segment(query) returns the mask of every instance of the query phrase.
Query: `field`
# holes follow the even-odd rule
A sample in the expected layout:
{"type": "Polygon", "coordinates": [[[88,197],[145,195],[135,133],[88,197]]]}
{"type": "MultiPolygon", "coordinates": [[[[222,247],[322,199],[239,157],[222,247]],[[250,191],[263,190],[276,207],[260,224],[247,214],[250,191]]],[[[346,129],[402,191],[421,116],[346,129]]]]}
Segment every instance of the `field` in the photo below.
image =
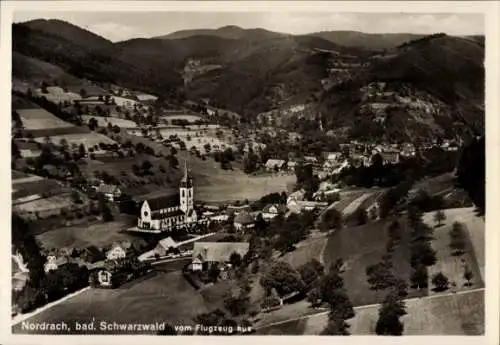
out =
{"type": "MultiPolygon", "coordinates": [[[[404,335],[484,335],[484,290],[479,290],[461,293],[440,295],[422,298],[414,298],[406,301],[406,309],[408,314],[402,317],[404,325],[404,335]]],[[[310,317],[279,324],[258,330],[257,334],[317,335],[326,327],[327,315],[323,313],[310,317]]],[[[375,327],[378,317],[379,305],[355,307],[355,317],[347,321],[351,325],[350,330],[351,335],[375,335],[375,327]]]]}
{"type": "Polygon", "coordinates": [[[83,248],[92,245],[101,248],[109,245],[116,241],[137,239],[132,235],[121,231],[130,228],[130,224],[122,220],[116,220],[111,222],[105,223],[101,221],[94,223],[62,228],[45,232],[36,236],[37,240],[41,242],[45,248],[83,248]]]}
{"type": "Polygon", "coordinates": [[[286,254],[283,258],[283,260],[289,263],[294,267],[297,268],[313,259],[323,262],[323,257],[324,251],[328,242],[328,237],[321,237],[307,240],[299,243],[298,248],[292,252],[286,254]]]}
{"type": "Polygon", "coordinates": [[[171,121],[174,120],[185,120],[190,122],[193,123],[197,121],[202,120],[202,116],[183,114],[176,114],[174,115],[165,115],[160,117],[161,120],[168,121],[170,125],[171,123],[171,121]]]}
{"type": "Polygon", "coordinates": [[[64,188],[57,181],[48,179],[36,179],[28,177],[20,181],[15,182],[13,186],[12,196],[12,200],[36,194],[41,195],[47,193],[56,194],[59,192],[64,192],[64,188]]]}
{"type": "MultiPolygon", "coordinates": [[[[378,303],[382,300],[385,294],[384,292],[371,290],[366,277],[366,267],[373,264],[380,262],[381,258],[386,252],[386,244],[388,239],[387,232],[387,228],[392,220],[381,220],[361,226],[344,228],[335,232],[328,238],[328,242],[324,252],[324,263],[325,267],[329,267],[337,258],[342,258],[345,264],[345,271],[343,275],[348,294],[354,306],[378,303]]],[[[401,244],[394,248],[393,256],[394,274],[404,280],[409,282],[409,276],[411,271],[410,267],[409,238],[408,234],[404,234],[401,244]]],[[[410,297],[418,293],[417,291],[409,290],[410,297]]]]}
{"type": "MultiPolygon", "coordinates": [[[[220,168],[220,164],[211,159],[202,160],[184,151],[179,151],[176,155],[181,166],[186,161],[189,168],[193,175],[195,200],[209,202],[224,202],[248,199],[253,200],[259,199],[264,195],[269,193],[286,191],[290,184],[295,183],[295,175],[269,176],[248,176],[238,169],[230,170],[224,170],[220,168]]],[[[122,135],[125,140],[130,139],[134,144],[141,142],[151,147],[157,152],[166,155],[170,155],[170,149],[158,143],[153,142],[145,138],[129,135],[122,135]]]]}
{"type": "Polygon", "coordinates": [[[46,110],[39,108],[35,108],[33,109],[16,109],[16,110],[20,117],[24,127],[27,130],[34,130],[47,129],[60,128],[73,127],[73,125],[67,122],[60,119],[46,110]]]}
{"type": "Polygon", "coordinates": [[[49,101],[56,104],[64,102],[72,102],[76,100],[80,100],[82,98],[79,93],[69,92],[64,92],[63,88],[55,87],[47,87],[47,93],[42,93],[40,89],[36,89],[35,92],[36,96],[40,97],[43,96],[49,101]]]}
{"type": "MultiPolygon", "coordinates": [[[[92,132],[87,133],[76,133],[72,134],[52,135],[50,137],[51,141],[56,144],[60,143],[61,139],[66,139],[69,145],[75,144],[78,145],[83,144],[87,149],[93,147],[95,148],[100,143],[111,144],[116,143],[111,139],[103,134],[92,132]]],[[[43,137],[39,137],[34,140],[42,143],[45,141],[43,137]]]]}
{"type": "Polygon", "coordinates": [[[88,124],[89,120],[93,118],[97,120],[99,128],[100,127],[107,127],[109,123],[113,126],[117,126],[121,128],[136,128],[137,124],[134,122],[129,120],[117,118],[115,117],[102,117],[90,115],[82,115],[82,118],[85,124],[88,124]]]}
{"type": "MultiPolygon", "coordinates": [[[[478,288],[483,286],[485,258],[485,229],[484,220],[476,216],[473,208],[445,209],[446,219],[443,225],[434,229],[434,238],[431,244],[437,253],[437,263],[429,268],[429,275],[431,276],[439,272],[445,274],[452,282],[456,283],[456,289],[478,288]],[[459,257],[451,255],[449,231],[454,221],[462,223],[467,227],[468,233],[470,240],[468,244],[466,253],[459,257]],[[464,286],[465,280],[463,277],[465,262],[473,272],[472,286],[468,287],[464,286]]],[[[424,215],[424,221],[431,226],[436,225],[433,219],[434,213],[432,212],[424,215]]]]}
{"type": "MultiPolygon", "coordinates": [[[[133,282],[114,290],[96,289],[90,289],[28,319],[31,322],[59,322],[63,320],[71,326],[76,322],[90,322],[94,319],[97,325],[102,321],[122,323],[143,323],[166,322],[172,325],[194,325],[193,318],[202,313],[213,310],[213,305],[205,300],[202,295],[193,288],[182,276],[181,271],[166,273],[159,273],[155,276],[141,281],[133,282]]],[[[21,324],[17,324],[12,329],[13,333],[24,333],[21,328],[21,324]]]]}
{"type": "Polygon", "coordinates": [[[22,213],[47,212],[57,212],[54,214],[58,214],[60,209],[64,208],[69,207],[73,204],[73,202],[69,195],[57,195],[46,198],[44,198],[21,204],[19,204],[14,207],[15,211],[22,213]]]}

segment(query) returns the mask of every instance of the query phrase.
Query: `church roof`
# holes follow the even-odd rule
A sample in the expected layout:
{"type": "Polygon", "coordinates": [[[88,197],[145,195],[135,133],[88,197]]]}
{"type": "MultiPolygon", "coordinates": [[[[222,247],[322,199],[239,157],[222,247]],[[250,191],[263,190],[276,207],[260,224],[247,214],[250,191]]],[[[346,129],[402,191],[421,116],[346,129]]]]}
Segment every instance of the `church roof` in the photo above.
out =
{"type": "Polygon", "coordinates": [[[152,219],[165,219],[178,216],[183,215],[185,214],[183,210],[178,209],[176,210],[171,212],[161,213],[157,212],[152,214],[152,219]]]}
{"type": "Polygon", "coordinates": [[[147,201],[150,207],[151,211],[154,211],[163,209],[171,207],[179,206],[180,204],[180,198],[179,193],[178,193],[171,195],[167,196],[163,196],[152,199],[148,199],[147,201]]]}

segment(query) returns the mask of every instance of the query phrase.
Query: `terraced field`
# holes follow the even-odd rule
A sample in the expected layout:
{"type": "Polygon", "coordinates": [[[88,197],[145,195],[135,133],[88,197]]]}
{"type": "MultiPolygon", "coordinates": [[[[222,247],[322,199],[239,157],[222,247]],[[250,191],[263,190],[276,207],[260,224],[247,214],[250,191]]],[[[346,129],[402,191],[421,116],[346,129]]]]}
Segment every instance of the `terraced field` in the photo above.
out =
{"type": "Polygon", "coordinates": [[[129,120],[117,118],[115,117],[104,117],[89,115],[82,115],[82,119],[86,125],[87,124],[88,124],[90,119],[94,118],[97,122],[99,127],[107,127],[109,123],[113,126],[117,126],[121,128],[137,128],[137,124],[134,122],[129,120]]]}

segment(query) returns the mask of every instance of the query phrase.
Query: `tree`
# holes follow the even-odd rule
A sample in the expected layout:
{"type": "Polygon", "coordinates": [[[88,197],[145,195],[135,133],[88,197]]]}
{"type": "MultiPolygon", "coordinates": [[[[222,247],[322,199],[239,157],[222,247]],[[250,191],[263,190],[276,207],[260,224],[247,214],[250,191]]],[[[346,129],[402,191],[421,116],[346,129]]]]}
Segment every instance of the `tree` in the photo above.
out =
{"type": "Polygon", "coordinates": [[[94,131],[98,126],[98,121],[94,118],[90,118],[88,122],[88,126],[91,131],[94,131]]]}
{"type": "Polygon", "coordinates": [[[320,227],[322,231],[328,231],[331,229],[340,229],[342,226],[342,213],[336,209],[334,208],[330,208],[332,209],[327,210],[325,214],[324,213],[323,218],[320,224],[320,227]]]}
{"type": "Polygon", "coordinates": [[[395,242],[398,242],[401,238],[401,226],[398,220],[397,219],[392,222],[391,223],[388,229],[389,238],[395,242]]]}
{"type": "Polygon", "coordinates": [[[466,237],[463,224],[462,224],[458,222],[454,222],[452,226],[452,228],[449,233],[450,237],[450,247],[453,251],[453,255],[459,255],[463,254],[464,251],[466,246],[466,237]]]}
{"type": "Polygon", "coordinates": [[[319,289],[315,288],[310,291],[307,296],[307,301],[312,304],[310,305],[314,308],[321,306],[322,302],[321,291],[320,293],[319,289]]]}
{"type": "Polygon", "coordinates": [[[344,320],[350,319],[355,316],[354,310],[351,302],[347,295],[343,289],[335,289],[329,293],[328,301],[327,301],[330,305],[330,310],[329,317],[330,319],[335,318],[340,318],[344,320]]]}
{"type": "Polygon", "coordinates": [[[446,220],[446,216],[444,212],[441,210],[439,210],[434,213],[434,220],[437,224],[437,227],[439,227],[443,224],[441,223],[446,220]]]}
{"type": "Polygon", "coordinates": [[[427,267],[424,265],[420,264],[414,268],[411,277],[411,281],[412,287],[420,289],[425,288],[428,286],[428,274],[427,267]]]}
{"type": "Polygon", "coordinates": [[[151,173],[150,172],[151,167],[152,169],[152,164],[147,160],[146,160],[142,163],[141,167],[145,174],[151,173]]]}
{"type": "Polygon", "coordinates": [[[220,270],[217,264],[215,263],[213,263],[210,267],[208,273],[208,275],[211,281],[216,282],[217,282],[218,278],[220,274],[220,270]]]}
{"type": "Polygon", "coordinates": [[[242,263],[242,259],[241,255],[235,252],[233,252],[230,256],[229,261],[232,266],[236,268],[240,267],[242,263]]]}
{"type": "Polygon", "coordinates": [[[271,291],[274,287],[280,296],[284,296],[294,292],[299,291],[304,287],[304,283],[301,278],[299,273],[289,264],[283,261],[278,261],[272,265],[264,274],[260,279],[260,283],[267,291],[271,291]]]}
{"type": "Polygon", "coordinates": [[[431,247],[430,243],[425,241],[419,241],[412,244],[411,249],[411,266],[414,267],[420,264],[427,266],[431,266],[435,264],[437,259],[436,258],[436,254],[435,250],[431,247]]]}
{"type": "Polygon", "coordinates": [[[466,281],[467,281],[466,286],[471,286],[472,284],[471,282],[473,278],[473,273],[469,266],[467,265],[465,265],[464,270],[464,274],[463,276],[466,281]]]}
{"type": "Polygon", "coordinates": [[[300,273],[301,277],[304,282],[306,286],[309,286],[316,281],[323,275],[324,269],[323,265],[317,260],[316,259],[312,259],[312,260],[298,268],[298,272],[300,273]]]}
{"type": "Polygon", "coordinates": [[[71,198],[73,202],[73,203],[77,204],[81,204],[82,202],[80,194],[79,195],[78,191],[75,190],[71,192],[71,198]]]}
{"type": "Polygon", "coordinates": [[[379,318],[377,321],[375,329],[377,335],[392,335],[394,336],[403,334],[403,325],[401,321],[400,322],[400,317],[406,314],[405,306],[403,301],[400,296],[395,293],[392,290],[386,297],[379,310],[379,318]]]}
{"type": "Polygon", "coordinates": [[[432,282],[435,287],[435,291],[443,291],[449,288],[449,279],[441,272],[440,272],[433,276],[432,281],[432,282]]]}
{"type": "Polygon", "coordinates": [[[392,272],[392,264],[390,260],[390,255],[388,255],[383,257],[381,262],[373,265],[368,266],[366,269],[367,280],[373,290],[383,290],[389,287],[394,286],[395,282],[395,278],[392,272]]]}
{"type": "Polygon", "coordinates": [[[342,317],[338,317],[335,313],[329,320],[326,327],[325,328],[321,333],[321,335],[348,335],[350,334],[348,330],[349,326],[342,317]]]}
{"type": "Polygon", "coordinates": [[[358,225],[363,225],[367,223],[369,219],[368,213],[367,213],[366,209],[360,207],[360,208],[357,209],[355,213],[355,217],[358,225]]]}

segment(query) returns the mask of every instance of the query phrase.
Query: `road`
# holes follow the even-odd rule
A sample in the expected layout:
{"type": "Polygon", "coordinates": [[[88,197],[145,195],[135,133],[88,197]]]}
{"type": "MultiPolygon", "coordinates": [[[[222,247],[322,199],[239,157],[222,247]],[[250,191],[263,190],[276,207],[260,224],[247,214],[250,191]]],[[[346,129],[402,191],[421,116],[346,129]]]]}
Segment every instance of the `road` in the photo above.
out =
{"type": "MultiPolygon", "coordinates": [[[[298,321],[315,317],[325,316],[328,315],[329,311],[324,311],[326,312],[321,312],[314,314],[302,316],[280,321],[265,325],[254,327],[255,330],[263,329],[291,322],[298,321]]],[[[484,288],[480,288],[476,289],[469,290],[456,292],[449,292],[422,297],[411,298],[403,300],[406,302],[409,302],[422,299],[428,299],[441,298],[446,296],[466,294],[480,291],[484,291],[484,288]]],[[[380,304],[369,304],[371,305],[366,305],[354,307],[354,310],[357,310],[369,308],[376,307],[380,306],[380,304]]]]}

